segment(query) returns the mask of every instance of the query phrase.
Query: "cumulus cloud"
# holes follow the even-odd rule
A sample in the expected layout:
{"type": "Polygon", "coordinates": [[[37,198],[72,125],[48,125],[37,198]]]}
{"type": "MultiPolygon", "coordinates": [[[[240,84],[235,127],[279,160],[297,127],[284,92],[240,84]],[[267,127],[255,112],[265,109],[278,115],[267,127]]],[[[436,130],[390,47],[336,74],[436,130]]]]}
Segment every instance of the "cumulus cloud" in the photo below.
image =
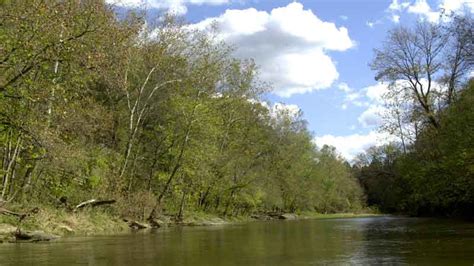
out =
{"type": "Polygon", "coordinates": [[[339,75],[334,62],[327,53],[327,51],[344,51],[351,48],[354,44],[349,35],[346,27],[338,27],[333,23],[323,21],[310,10],[304,8],[302,4],[294,2],[284,7],[276,8],[269,12],[257,10],[253,8],[241,10],[227,10],[220,17],[208,18],[192,26],[199,29],[208,29],[215,21],[219,26],[220,38],[236,47],[236,56],[243,58],[254,58],[260,68],[261,78],[265,81],[272,83],[274,87],[274,93],[282,97],[288,97],[294,94],[310,92],[314,90],[329,88],[337,80],[339,75]]]}
{"type": "Polygon", "coordinates": [[[429,5],[426,1],[427,0],[418,0],[413,4],[407,7],[407,12],[420,15],[423,17],[421,18],[425,18],[430,22],[436,22],[438,21],[440,17],[440,13],[436,11],[433,11],[429,5]]]}
{"type": "Polygon", "coordinates": [[[323,145],[327,145],[334,146],[341,155],[350,161],[354,159],[356,155],[363,152],[371,146],[388,144],[395,139],[388,134],[384,133],[380,133],[375,131],[371,131],[366,134],[354,134],[343,136],[339,136],[329,135],[319,136],[315,137],[314,141],[318,147],[322,147],[323,145]]]}
{"type": "Polygon", "coordinates": [[[203,4],[212,5],[219,5],[226,4],[230,2],[230,0],[106,0],[106,3],[124,7],[137,8],[151,8],[162,9],[174,13],[178,15],[183,15],[187,13],[187,5],[205,5],[203,4]]]}
{"type": "MultiPolygon", "coordinates": [[[[345,102],[341,108],[346,108],[349,103],[359,106],[366,106],[367,108],[358,118],[359,125],[372,131],[366,134],[354,134],[342,136],[329,135],[317,136],[314,140],[316,144],[320,147],[326,144],[336,147],[343,157],[350,161],[358,154],[363,152],[371,146],[382,145],[392,142],[396,138],[386,133],[376,132],[376,128],[381,125],[385,111],[386,113],[385,101],[383,97],[388,91],[388,84],[379,82],[379,83],[366,87],[357,91],[344,83],[339,84],[337,88],[346,93],[345,102]]],[[[357,128],[354,124],[351,128],[352,131],[357,128]]]]}
{"type": "Polygon", "coordinates": [[[344,102],[341,106],[343,110],[347,109],[349,105],[354,105],[360,107],[367,106],[368,102],[364,100],[364,96],[363,91],[357,91],[354,89],[348,86],[349,85],[343,82],[342,82],[337,85],[338,89],[345,93],[344,102]]]}
{"type": "Polygon", "coordinates": [[[382,116],[383,114],[386,110],[387,109],[380,105],[370,105],[358,118],[359,123],[364,127],[373,127],[380,126],[382,123],[382,116]]]}
{"type": "Polygon", "coordinates": [[[470,0],[443,0],[439,1],[439,5],[434,7],[430,6],[427,0],[412,0],[400,2],[397,0],[393,0],[387,9],[392,15],[391,20],[396,23],[398,23],[400,18],[400,14],[404,12],[413,14],[418,15],[421,19],[425,19],[430,22],[434,23],[438,23],[442,15],[442,11],[446,14],[458,13],[462,13],[466,10],[470,12],[474,11],[474,1],[470,0]]]}
{"type": "Polygon", "coordinates": [[[383,97],[388,91],[388,84],[380,82],[377,83],[377,84],[369,86],[363,89],[366,95],[366,97],[374,103],[378,104],[382,104],[383,102],[383,97]]]}
{"type": "Polygon", "coordinates": [[[367,101],[366,102],[367,109],[358,117],[358,122],[364,127],[379,127],[382,123],[382,117],[386,109],[384,106],[384,101],[383,97],[388,91],[388,84],[378,82],[377,84],[370,86],[366,87],[361,90],[364,95],[364,97],[367,101]]]}

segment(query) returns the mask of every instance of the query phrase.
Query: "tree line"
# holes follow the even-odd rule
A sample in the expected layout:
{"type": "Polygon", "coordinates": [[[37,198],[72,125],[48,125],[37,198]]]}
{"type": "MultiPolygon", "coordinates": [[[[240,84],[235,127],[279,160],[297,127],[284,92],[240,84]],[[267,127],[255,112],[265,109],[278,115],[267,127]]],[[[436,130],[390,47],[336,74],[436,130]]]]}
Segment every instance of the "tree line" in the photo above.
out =
{"type": "Polygon", "coordinates": [[[442,23],[434,24],[422,21],[411,27],[400,26],[390,31],[382,47],[376,50],[371,67],[377,73],[376,79],[386,82],[388,89],[384,96],[386,111],[382,114],[384,121],[381,129],[397,137],[398,141],[379,147],[373,147],[358,157],[354,166],[354,171],[366,191],[368,204],[378,206],[383,212],[404,213],[413,215],[446,216],[463,216],[472,218],[474,206],[474,82],[472,78],[473,70],[473,21],[470,14],[445,16],[442,23]]]}
{"type": "Polygon", "coordinates": [[[158,17],[155,24],[145,19],[147,14],[135,11],[119,14],[102,1],[91,0],[71,1],[7,1],[0,1],[0,160],[0,200],[10,203],[56,205],[62,202],[79,202],[93,198],[112,198],[118,200],[113,212],[139,219],[152,219],[162,214],[171,214],[181,218],[188,212],[197,211],[228,215],[248,214],[261,211],[299,211],[338,212],[359,210],[364,205],[362,191],[348,164],[331,147],[316,148],[302,115],[283,110],[275,111],[263,104],[263,96],[270,86],[258,80],[258,69],[253,61],[233,58],[231,46],[218,41],[215,34],[192,29],[181,20],[166,15],[158,17]]]}

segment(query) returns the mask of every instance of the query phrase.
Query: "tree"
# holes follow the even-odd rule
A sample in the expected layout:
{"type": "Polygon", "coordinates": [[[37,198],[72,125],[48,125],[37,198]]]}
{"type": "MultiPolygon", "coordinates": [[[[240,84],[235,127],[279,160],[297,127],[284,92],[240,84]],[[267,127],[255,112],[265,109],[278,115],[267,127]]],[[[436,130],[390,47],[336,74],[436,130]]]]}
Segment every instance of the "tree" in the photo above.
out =
{"type": "Polygon", "coordinates": [[[389,89],[395,92],[390,95],[402,94],[407,96],[406,101],[414,103],[408,111],[411,115],[413,121],[424,121],[435,128],[439,128],[439,121],[438,112],[445,104],[454,101],[455,91],[459,89],[458,85],[465,79],[468,71],[467,64],[467,52],[468,39],[472,39],[472,31],[466,30],[466,25],[470,25],[470,19],[454,19],[447,30],[442,24],[432,24],[428,22],[418,22],[414,28],[400,26],[390,31],[382,49],[375,49],[375,56],[370,66],[376,73],[376,79],[389,82],[389,89]],[[455,34],[450,33],[453,29],[455,34]]]}

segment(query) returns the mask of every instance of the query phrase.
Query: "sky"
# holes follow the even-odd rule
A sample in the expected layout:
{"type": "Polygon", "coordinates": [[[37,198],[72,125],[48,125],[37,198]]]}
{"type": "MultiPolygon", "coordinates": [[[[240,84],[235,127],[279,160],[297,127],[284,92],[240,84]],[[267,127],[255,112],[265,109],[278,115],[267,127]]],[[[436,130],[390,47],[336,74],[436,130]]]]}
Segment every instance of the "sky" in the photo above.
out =
{"type": "Polygon", "coordinates": [[[393,137],[378,130],[382,120],[380,115],[383,110],[383,101],[382,96],[388,85],[376,81],[369,65],[374,56],[373,49],[381,47],[389,30],[400,25],[411,25],[418,20],[425,20],[434,23],[439,23],[440,11],[453,12],[474,12],[474,0],[302,0],[298,1],[282,0],[107,0],[107,2],[126,8],[145,7],[152,12],[165,12],[170,11],[183,17],[196,28],[206,30],[214,21],[219,24],[219,38],[235,47],[235,56],[241,58],[253,58],[259,67],[259,78],[272,85],[272,90],[263,97],[272,104],[277,104],[278,108],[284,107],[294,111],[301,110],[308,123],[309,130],[314,134],[314,141],[319,146],[326,144],[335,146],[339,153],[347,159],[352,160],[357,154],[374,145],[380,145],[392,141],[393,137]]]}

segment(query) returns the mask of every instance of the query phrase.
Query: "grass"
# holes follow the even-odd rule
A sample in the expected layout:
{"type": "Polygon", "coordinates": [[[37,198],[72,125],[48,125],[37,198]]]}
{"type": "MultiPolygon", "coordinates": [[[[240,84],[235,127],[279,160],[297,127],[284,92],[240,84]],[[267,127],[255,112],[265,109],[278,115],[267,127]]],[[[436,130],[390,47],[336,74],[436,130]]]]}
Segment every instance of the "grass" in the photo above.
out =
{"type": "MultiPolygon", "coordinates": [[[[110,214],[105,211],[97,209],[85,209],[75,213],[49,207],[41,207],[39,212],[25,219],[21,224],[21,230],[38,230],[53,234],[62,236],[71,235],[79,235],[83,236],[88,235],[115,234],[129,231],[128,225],[116,216],[110,214]]],[[[18,218],[4,215],[0,215],[0,224],[16,226],[18,225],[18,218]]]]}
{"type": "MultiPolygon", "coordinates": [[[[71,236],[100,235],[125,233],[130,231],[128,225],[108,208],[104,208],[84,209],[77,212],[70,212],[63,209],[57,209],[53,207],[41,206],[39,212],[26,219],[21,225],[21,230],[38,230],[61,236],[71,236]]],[[[254,221],[255,220],[246,215],[227,217],[220,217],[219,215],[202,212],[190,212],[185,214],[184,220],[181,225],[193,226],[216,225],[254,221]]],[[[367,217],[378,216],[382,215],[367,209],[365,213],[346,213],[324,214],[306,211],[297,213],[297,219],[325,219],[346,218],[367,217]]],[[[12,237],[11,231],[18,226],[18,218],[4,215],[0,215],[0,243],[2,239],[7,240],[12,237]]]]}

